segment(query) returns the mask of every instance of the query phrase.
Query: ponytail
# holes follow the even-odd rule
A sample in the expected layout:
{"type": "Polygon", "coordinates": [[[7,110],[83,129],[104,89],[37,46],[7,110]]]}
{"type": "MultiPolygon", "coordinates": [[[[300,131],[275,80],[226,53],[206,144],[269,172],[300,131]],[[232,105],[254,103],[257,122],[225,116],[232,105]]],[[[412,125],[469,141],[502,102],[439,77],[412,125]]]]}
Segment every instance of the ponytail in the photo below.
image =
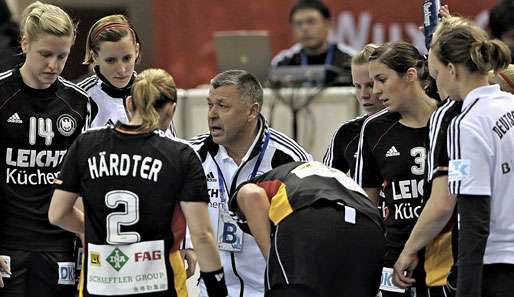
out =
{"type": "Polygon", "coordinates": [[[496,40],[483,40],[481,41],[477,41],[472,43],[470,49],[470,57],[472,61],[476,66],[479,72],[486,73],[491,70],[496,72],[507,67],[510,63],[511,58],[510,53],[508,46],[504,43],[500,41],[496,40]]]}
{"type": "Polygon", "coordinates": [[[168,102],[177,103],[177,92],[175,83],[171,75],[161,69],[147,69],[137,76],[133,84],[131,93],[134,107],[135,110],[142,119],[142,126],[143,130],[154,130],[159,128],[159,112],[168,102]]]}
{"type": "Polygon", "coordinates": [[[508,66],[510,62],[510,50],[502,41],[496,40],[490,40],[486,32],[475,24],[465,18],[453,17],[448,20],[443,20],[434,34],[435,40],[433,41],[431,50],[445,66],[450,63],[464,65],[471,73],[476,72],[486,74],[491,70],[498,71],[508,66]]]}

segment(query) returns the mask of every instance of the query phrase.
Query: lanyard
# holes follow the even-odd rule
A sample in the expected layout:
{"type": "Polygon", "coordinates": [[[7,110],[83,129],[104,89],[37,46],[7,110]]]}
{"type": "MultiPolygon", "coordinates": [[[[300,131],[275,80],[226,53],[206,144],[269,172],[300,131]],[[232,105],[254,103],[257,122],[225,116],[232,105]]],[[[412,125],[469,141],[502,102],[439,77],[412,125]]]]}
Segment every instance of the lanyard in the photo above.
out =
{"type": "MultiPolygon", "coordinates": [[[[334,44],[329,44],[327,53],[324,65],[326,67],[331,65],[332,63],[334,51],[336,45],[334,44]]],[[[301,64],[303,66],[309,65],[308,64],[308,58],[303,49],[300,56],[301,64]]]]}
{"type": "MultiPolygon", "coordinates": [[[[253,179],[256,175],[261,164],[270,139],[270,134],[269,130],[265,130],[265,138],[263,144],[262,142],[261,150],[258,157],[252,172],[250,179],[253,179]]],[[[225,194],[225,190],[229,188],[226,185],[224,177],[219,166],[218,167],[217,165],[219,190],[221,195],[221,202],[224,203],[226,202],[225,194]]]]}

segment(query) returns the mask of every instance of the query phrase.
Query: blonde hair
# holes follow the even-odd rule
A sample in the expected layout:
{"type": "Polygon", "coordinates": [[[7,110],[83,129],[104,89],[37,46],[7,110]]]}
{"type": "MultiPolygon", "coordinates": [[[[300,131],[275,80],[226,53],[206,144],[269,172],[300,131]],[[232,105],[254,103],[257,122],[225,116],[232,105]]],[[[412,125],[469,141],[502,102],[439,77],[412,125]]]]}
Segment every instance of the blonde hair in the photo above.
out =
{"type": "Polygon", "coordinates": [[[29,43],[37,40],[40,34],[45,33],[60,37],[63,36],[71,36],[74,42],[76,35],[76,24],[72,21],[70,17],[64,10],[57,6],[36,1],[24,9],[20,23],[20,34],[21,38],[27,40],[29,43]]]}
{"type": "Polygon", "coordinates": [[[366,64],[369,62],[369,58],[373,53],[379,46],[375,44],[370,43],[370,44],[365,45],[358,53],[353,56],[351,60],[351,64],[357,65],[361,65],[366,64]]]}
{"type": "Polygon", "coordinates": [[[514,94],[514,64],[511,64],[505,69],[495,73],[494,71],[489,71],[489,75],[488,79],[490,84],[499,84],[501,89],[501,90],[514,94]]]}
{"type": "MultiPolygon", "coordinates": [[[[126,17],[123,15],[118,14],[116,15],[112,15],[106,16],[97,21],[90,29],[86,41],[86,49],[83,64],[91,64],[94,62],[93,55],[98,55],[100,43],[107,41],[112,42],[116,42],[130,34],[134,45],[139,44],[141,46],[137,33],[126,17]]],[[[141,54],[141,48],[136,58],[136,63],[140,61],[141,54]]]]}
{"type": "Polygon", "coordinates": [[[177,89],[173,78],[169,73],[162,69],[147,69],[140,73],[136,78],[133,84],[131,92],[133,105],[135,110],[139,115],[142,118],[144,130],[153,130],[159,128],[159,115],[158,111],[168,102],[177,103],[177,89]]]}
{"type": "Polygon", "coordinates": [[[445,65],[450,63],[464,65],[471,73],[475,72],[487,74],[489,70],[498,71],[507,67],[510,62],[510,50],[506,44],[498,40],[490,40],[486,32],[482,29],[468,20],[458,17],[452,17],[447,19],[443,19],[435,33],[431,49],[440,61],[445,65]]]}

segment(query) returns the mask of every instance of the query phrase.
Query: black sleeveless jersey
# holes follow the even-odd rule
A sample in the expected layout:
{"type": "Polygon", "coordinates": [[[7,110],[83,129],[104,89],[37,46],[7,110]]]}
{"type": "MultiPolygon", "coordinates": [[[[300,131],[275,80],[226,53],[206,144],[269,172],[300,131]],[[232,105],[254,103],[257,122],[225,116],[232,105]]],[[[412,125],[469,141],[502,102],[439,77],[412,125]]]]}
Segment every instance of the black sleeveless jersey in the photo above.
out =
{"type": "MultiPolygon", "coordinates": [[[[106,290],[114,290],[112,280],[124,280],[125,289],[133,293],[149,293],[148,296],[176,296],[170,293],[174,287],[179,285],[174,278],[181,268],[177,261],[178,247],[185,234],[185,221],[178,202],[209,202],[206,179],[199,157],[189,145],[177,139],[170,138],[161,131],[143,133],[133,126],[118,124],[118,126],[93,129],[81,135],[70,149],[64,161],[60,177],[55,182],[55,188],[81,194],[83,198],[85,210],[85,234],[86,242],[84,262],[86,296],[93,294],[95,286],[99,286],[106,290]],[[157,260],[163,260],[167,276],[160,278],[168,281],[167,289],[163,291],[162,283],[146,284],[144,278],[152,277],[154,282],[159,275],[133,273],[142,265],[151,265],[157,260]],[[96,273],[95,269],[104,269],[106,274],[96,273]],[[156,243],[160,243],[160,249],[155,249],[156,243]]],[[[149,271],[143,267],[142,271],[149,271]]]]}
{"type": "Polygon", "coordinates": [[[423,188],[428,140],[428,127],[412,128],[402,125],[399,121],[400,117],[398,113],[393,113],[383,110],[368,118],[361,131],[356,169],[356,180],[362,187],[371,188],[382,188],[387,208],[385,221],[386,229],[386,245],[388,249],[401,250],[421,212],[422,205],[425,197],[423,188]]]}
{"type": "Polygon", "coordinates": [[[48,209],[53,191],[52,183],[60,170],[60,166],[68,148],[89,122],[90,103],[86,94],[74,84],[59,77],[49,88],[40,90],[31,88],[24,84],[18,68],[0,74],[0,145],[0,205],[1,210],[0,221],[0,248],[17,249],[33,251],[72,251],[74,235],[50,224],[48,220],[48,209]]]}
{"type": "Polygon", "coordinates": [[[355,172],[355,164],[357,153],[360,131],[364,122],[368,116],[360,116],[342,124],[335,133],[323,159],[323,163],[328,166],[335,168],[349,174],[353,177],[355,172]]]}

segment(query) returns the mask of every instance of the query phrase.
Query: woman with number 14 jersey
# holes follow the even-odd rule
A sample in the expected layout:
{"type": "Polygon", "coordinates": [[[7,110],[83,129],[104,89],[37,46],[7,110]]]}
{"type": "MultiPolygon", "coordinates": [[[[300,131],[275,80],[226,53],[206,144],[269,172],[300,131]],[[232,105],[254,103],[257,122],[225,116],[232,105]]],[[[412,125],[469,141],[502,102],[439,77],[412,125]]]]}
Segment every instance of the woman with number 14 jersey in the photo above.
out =
{"type": "Polygon", "coordinates": [[[0,74],[0,255],[10,259],[10,277],[3,279],[0,273],[0,297],[25,296],[59,297],[73,295],[75,280],[73,274],[61,272],[73,270],[73,247],[74,235],[49,224],[47,213],[53,190],[52,184],[60,169],[62,160],[68,149],[76,138],[89,124],[89,115],[90,103],[86,94],[80,88],[60,77],[75,39],[75,25],[67,13],[57,6],[46,4],[36,1],[24,10],[20,23],[20,46],[25,56],[23,64],[0,74]]]}
{"type": "Polygon", "coordinates": [[[222,269],[210,226],[207,208],[208,199],[205,176],[199,159],[193,149],[183,142],[167,137],[161,129],[168,127],[176,107],[177,93],[172,77],[163,70],[150,69],[141,73],[135,80],[128,106],[133,116],[129,123],[95,129],[82,135],[74,143],[66,156],[60,176],[54,183],[56,188],[49,211],[50,222],[70,231],[79,232],[85,228],[85,244],[83,277],[80,289],[83,296],[125,296],[142,295],[150,297],[165,296],[187,296],[185,285],[186,275],[178,247],[184,235],[186,217],[195,248],[198,252],[201,274],[207,285],[209,296],[227,296],[222,269]],[[79,195],[83,197],[85,211],[84,216],[72,206],[79,195]]]}

